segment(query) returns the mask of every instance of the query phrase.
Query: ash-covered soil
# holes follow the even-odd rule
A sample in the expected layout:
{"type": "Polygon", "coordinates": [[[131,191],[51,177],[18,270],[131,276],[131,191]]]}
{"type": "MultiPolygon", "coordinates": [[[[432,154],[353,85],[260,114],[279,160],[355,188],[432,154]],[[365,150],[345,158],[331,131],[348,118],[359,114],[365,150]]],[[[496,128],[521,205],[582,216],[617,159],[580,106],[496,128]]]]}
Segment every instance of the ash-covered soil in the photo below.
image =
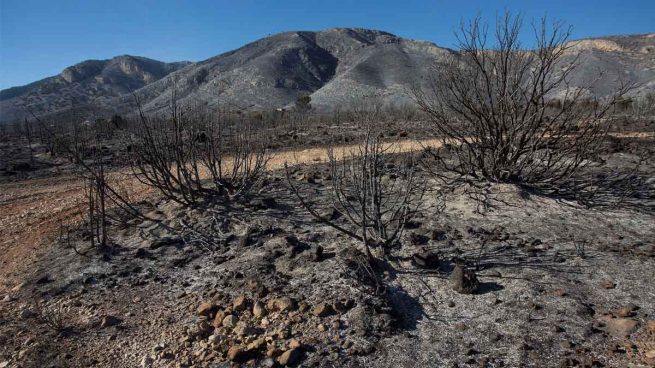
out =
{"type": "MultiPolygon", "coordinates": [[[[151,220],[130,220],[125,226],[112,228],[113,254],[100,255],[89,248],[83,228],[61,237],[33,266],[23,282],[2,296],[0,304],[0,367],[170,367],[277,366],[362,367],[555,367],[564,366],[647,367],[655,365],[655,217],[645,201],[629,206],[586,208],[573,202],[536,195],[513,185],[493,185],[486,188],[492,207],[484,208],[461,188],[440,197],[434,191],[427,194],[421,213],[409,224],[400,246],[393,251],[389,261],[376,264],[379,286],[363,266],[361,249],[355,241],[314,220],[301,207],[284,182],[284,173],[272,172],[261,189],[248,200],[228,206],[215,203],[188,209],[171,202],[155,200],[138,204],[151,220]],[[460,294],[457,274],[462,267],[476,274],[479,284],[474,294],[460,294]]],[[[303,167],[292,175],[304,193],[325,206],[321,210],[329,214],[327,169],[321,165],[303,167]]],[[[609,151],[604,158],[608,164],[627,167],[639,158],[623,148],[609,151]]],[[[646,162],[645,169],[652,174],[652,162],[646,162]]],[[[422,178],[439,187],[425,173],[422,178]]]]}

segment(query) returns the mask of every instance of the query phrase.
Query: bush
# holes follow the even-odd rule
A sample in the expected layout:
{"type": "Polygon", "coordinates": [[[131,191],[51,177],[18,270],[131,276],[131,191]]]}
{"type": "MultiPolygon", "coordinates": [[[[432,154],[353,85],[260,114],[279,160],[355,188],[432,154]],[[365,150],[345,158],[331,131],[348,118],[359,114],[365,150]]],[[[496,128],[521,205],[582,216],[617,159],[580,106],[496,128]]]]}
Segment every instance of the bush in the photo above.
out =
{"type": "Polygon", "coordinates": [[[530,51],[518,40],[523,20],[508,13],[497,21],[492,41],[488,40],[488,26],[476,18],[468,26],[462,25],[459,33],[460,53],[452,61],[438,66],[425,88],[414,88],[413,95],[416,102],[429,117],[437,133],[453,154],[454,159],[447,162],[437,152],[434,156],[441,168],[464,177],[496,182],[519,183],[539,188],[550,189],[567,180],[597,155],[608,129],[608,116],[630,86],[621,86],[610,99],[586,99],[584,88],[569,86],[569,77],[577,66],[577,58],[565,58],[572,46],[568,41],[572,30],[557,22],[549,25],[544,18],[536,28],[535,47],[530,51]],[[563,93],[557,101],[549,97],[557,92],[563,93]]]}

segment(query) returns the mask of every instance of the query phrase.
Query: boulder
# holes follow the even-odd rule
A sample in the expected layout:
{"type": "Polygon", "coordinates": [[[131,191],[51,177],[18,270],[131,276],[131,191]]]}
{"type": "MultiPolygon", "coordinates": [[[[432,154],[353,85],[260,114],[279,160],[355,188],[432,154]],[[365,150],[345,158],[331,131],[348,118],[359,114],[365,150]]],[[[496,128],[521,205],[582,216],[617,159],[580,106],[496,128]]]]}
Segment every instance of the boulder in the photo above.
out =
{"type": "Polygon", "coordinates": [[[300,360],[302,356],[302,351],[298,348],[293,348],[286,351],[279,356],[277,360],[280,365],[287,366],[291,366],[297,364],[300,360]]]}
{"type": "Polygon", "coordinates": [[[242,311],[246,309],[247,307],[247,300],[245,296],[243,295],[239,295],[241,296],[236,297],[234,301],[233,302],[233,310],[236,311],[242,311]]]}
{"type": "Polygon", "coordinates": [[[605,328],[608,333],[613,336],[619,338],[624,338],[628,337],[631,333],[635,331],[639,324],[637,320],[626,318],[612,318],[609,316],[603,316],[600,320],[605,323],[605,328]]]}
{"type": "Polygon", "coordinates": [[[325,317],[333,313],[334,311],[331,305],[327,303],[323,302],[312,308],[311,312],[314,316],[321,317],[325,317]]]}
{"type": "Polygon", "coordinates": [[[266,309],[262,303],[258,301],[254,303],[252,312],[254,317],[259,318],[260,318],[264,317],[267,313],[266,309]]]}
{"type": "Polygon", "coordinates": [[[102,318],[100,325],[101,328],[104,328],[119,325],[122,321],[122,320],[116,317],[109,315],[107,315],[102,318]]]}
{"type": "Polygon", "coordinates": [[[479,282],[474,271],[468,269],[464,266],[457,264],[454,269],[449,278],[451,285],[452,289],[461,294],[472,294],[476,292],[479,286],[479,282]]]}
{"type": "Polygon", "coordinates": [[[212,303],[207,302],[203,302],[198,306],[197,310],[197,314],[200,316],[206,316],[210,315],[214,307],[212,303]]]}
{"type": "Polygon", "coordinates": [[[238,322],[239,321],[238,317],[235,316],[230,314],[225,317],[222,322],[222,326],[226,328],[234,328],[238,322]]]}
{"type": "Polygon", "coordinates": [[[289,297],[282,297],[278,298],[274,298],[270,299],[267,303],[267,311],[278,311],[282,312],[294,310],[296,306],[295,302],[289,297]]]}

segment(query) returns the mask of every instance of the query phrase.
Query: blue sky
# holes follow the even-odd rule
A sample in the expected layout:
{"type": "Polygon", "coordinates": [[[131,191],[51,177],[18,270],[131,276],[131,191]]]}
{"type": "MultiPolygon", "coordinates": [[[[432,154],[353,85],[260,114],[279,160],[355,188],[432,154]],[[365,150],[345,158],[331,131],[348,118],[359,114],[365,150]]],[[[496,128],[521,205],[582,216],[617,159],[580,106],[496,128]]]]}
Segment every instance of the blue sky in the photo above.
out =
{"type": "Polygon", "coordinates": [[[565,21],[574,26],[574,38],[619,34],[655,33],[655,0],[524,0],[392,1],[382,0],[280,1],[266,0],[260,1],[240,0],[218,1],[168,0],[107,0],[0,0],[0,89],[24,84],[58,73],[65,67],[87,59],[103,59],[124,54],[144,56],[165,61],[198,61],[241,46],[246,43],[271,34],[292,30],[317,30],[334,27],[360,27],[384,30],[403,37],[433,41],[441,46],[454,47],[455,39],[453,33],[460,21],[478,15],[493,20],[498,12],[508,10],[522,13],[527,19],[544,15],[565,21]]]}

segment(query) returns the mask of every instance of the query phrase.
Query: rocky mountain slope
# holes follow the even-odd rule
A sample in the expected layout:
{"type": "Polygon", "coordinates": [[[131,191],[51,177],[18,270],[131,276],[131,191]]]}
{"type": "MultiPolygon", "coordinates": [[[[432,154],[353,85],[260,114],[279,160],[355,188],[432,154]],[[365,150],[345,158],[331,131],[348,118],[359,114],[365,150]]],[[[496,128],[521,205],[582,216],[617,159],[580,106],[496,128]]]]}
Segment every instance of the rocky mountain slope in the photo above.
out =
{"type": "MultiPolygon", "coordinates": [[[[457,51],[439,47],[429,42],[404,39],[386,32],[362,29],[337,28],[316,32],[286,32],[261,39],[237,49],[197,63],[177,63],[167,64],[143,58],[124,56],[105,61],[87,61],[66,69],[58,76],[45,79],[25,86],[0,91],[0,120],[5,121],[23,117],[27,108],[38,114],[45,114],[72,107],[87,106],[96,111],[130,112],[134,109],[134,100],[128,92],[136,90],[145,110],[156,111],[167,107],[173,88],[182,103],[190,102],[241,109],[267,109],[289,106],[301,95],[311,95],[313,106],[318,109],[347,108],[354,104],[373,100],[389,104],[402,104],[410,101],[407,92],[410,87],[424,80],[433,65],[457,56],[457,51]]],[[[655,89],[655,33],[646,35],[618,36],[576,41],[569,54],[571,59],[579,54],[580,66],[572,76],[573,87],[587,86],[593,80],[596,87],[588,92],[597,96],[608,95],[622,80],[640,83],[632,94],[644,94],[655,89]]]]}
{"type": "Polygon", "coordinates": [[[64,69],[59,75],[46,78],[24,86],[10,88],[0,92],[0,119],[4,121],[19,119],[29,116],[29,111],[37,115],[42,115],[89,104],[101,106],[109,106],[114,98],[128,94],[158,80],[176,70],[190,63],[187,62],[166,63],[142,57],[124,55],[115,57],[109,60],[88,60],[64,69]]]}

